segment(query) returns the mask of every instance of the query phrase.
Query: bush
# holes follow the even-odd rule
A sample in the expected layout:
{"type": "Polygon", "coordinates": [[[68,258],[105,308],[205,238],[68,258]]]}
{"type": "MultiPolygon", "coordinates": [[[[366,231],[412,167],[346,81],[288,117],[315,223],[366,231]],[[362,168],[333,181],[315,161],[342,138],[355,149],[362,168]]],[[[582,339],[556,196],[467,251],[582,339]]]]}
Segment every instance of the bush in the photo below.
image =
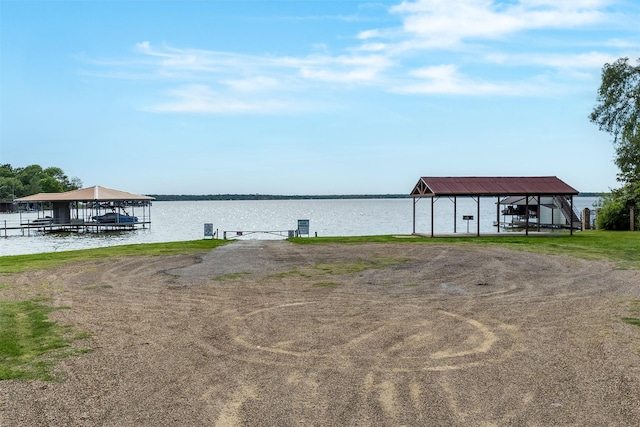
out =
{"type": "MultiPolygon", "coordinates": [[[[630,230],[630,208],[628,201],[621,197],[620,194],[612,193],[611,195],[605,196],[600,207],[596,220],[596,225],[598,229],[607,230],[630,230]]],[[[636,229],[638,224],[636,220],[636,229]]]]}

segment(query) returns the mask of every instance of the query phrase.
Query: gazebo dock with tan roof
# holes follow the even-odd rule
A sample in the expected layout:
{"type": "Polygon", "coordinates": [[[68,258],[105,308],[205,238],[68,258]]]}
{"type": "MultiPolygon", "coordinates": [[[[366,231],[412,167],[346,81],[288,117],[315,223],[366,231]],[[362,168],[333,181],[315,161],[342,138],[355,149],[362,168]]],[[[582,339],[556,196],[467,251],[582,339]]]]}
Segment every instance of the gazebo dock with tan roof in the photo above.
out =
{"type": "Polygon", "coordinates": [[[27,204],[36,206],[43,211],[43,217],[39,216],[37,220],[21,224],[21,228],[35,228],[53,231],[100,231],[118,229],[133,229],[139,227],[145,228],[151,224],[151,203],[155,198],[99,186],[85,188],[61,193],[41,193],[16,199],[19,204],[27,204]],[[44,216],[45,207],[52,212],[50,216],[44,216]],[[113,219],[106,220],[106,214],[111,214],[113,219]]]}

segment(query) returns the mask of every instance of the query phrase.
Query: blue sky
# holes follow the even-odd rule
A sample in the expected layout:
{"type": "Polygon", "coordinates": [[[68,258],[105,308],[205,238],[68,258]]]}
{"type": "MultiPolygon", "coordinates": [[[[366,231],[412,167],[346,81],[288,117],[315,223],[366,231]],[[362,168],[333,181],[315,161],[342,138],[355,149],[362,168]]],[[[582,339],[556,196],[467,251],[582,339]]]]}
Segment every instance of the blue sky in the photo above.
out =
{"type": "Polygon", "coordinates": [[[617,187],[612,138],[587,120],[595,102],[603,65],[621,57],[640,58],[640,3],[634,0],[514,0],[316,1],[312,0],[146,1],[56,1],[0,0],[0,163],[20,167],[32,164],[61,167],[69,176],[80,178],[85,186],[98,185],[144,194],[377,194],[410,192],[420,176],[509,176],[556,175],[580,191],[604,191],[617,187]]]}

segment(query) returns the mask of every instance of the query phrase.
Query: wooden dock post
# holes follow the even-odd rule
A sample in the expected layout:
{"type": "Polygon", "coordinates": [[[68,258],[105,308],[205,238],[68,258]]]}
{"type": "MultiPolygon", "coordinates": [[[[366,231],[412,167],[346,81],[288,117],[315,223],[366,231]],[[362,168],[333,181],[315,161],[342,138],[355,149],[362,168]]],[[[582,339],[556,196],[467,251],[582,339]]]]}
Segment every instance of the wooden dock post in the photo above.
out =
{"type": "Polygon", "coordinates": [[[591,213],[589,208],[584,208],[582,214],[582,232],[591,228],[591,222],[590,217],[591,219],[591,213]]]}

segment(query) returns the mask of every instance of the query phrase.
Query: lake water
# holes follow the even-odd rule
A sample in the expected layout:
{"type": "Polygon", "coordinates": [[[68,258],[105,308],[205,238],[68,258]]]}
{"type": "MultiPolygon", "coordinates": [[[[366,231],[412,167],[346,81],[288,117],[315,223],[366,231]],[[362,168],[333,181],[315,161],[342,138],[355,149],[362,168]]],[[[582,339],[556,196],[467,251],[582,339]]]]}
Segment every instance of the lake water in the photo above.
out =
{"type": "MultiPolygon", "coordinates": [[[[44,233],[31,231],[31,236],[23,235],[21,231],[6,231],[1,228],[37,218],[37,213],[0,214],[0,255],[11,255],[61,251],[127,244],[195,240],[204,238],[204,223],[211,223],[220,236],[227,230],[227,237],[236,237],[236,230],[245,232],[241,238],[280,238],[270,234],[247,234],[251,231],[284,231],[296,229],[298,219],[308,219],[310,236],[352,236],[367,235],[412,234],[413,198],[398,199],[341,199],[317,200],[154,202],[151,208],[151,224],[148,228],[131,231],[92,233],[44,233]]],[[[457,233],[467,233],[467,226],[472,234],[477,230],[477,206],[475,201],[461,197],[457,202],[457,233]],[[474,220],[468,222],[461,219],[463,215],[474,215],[474,220]]],[[[434,229],[436,233],[453,233],[453,202],[446,198],[435,201],[435,215],[434,229]]],[[[480,198],[480,233],[496,232],[493,222],[496,218],[496,198],[480,198]]],[[[431,233],[431,199],[423,198],[416,205],[416,233],[431,233]]],[[[574,197],[574,204],[580,211],[585,207],[592,209],[597,197],[574,197]]]]}

